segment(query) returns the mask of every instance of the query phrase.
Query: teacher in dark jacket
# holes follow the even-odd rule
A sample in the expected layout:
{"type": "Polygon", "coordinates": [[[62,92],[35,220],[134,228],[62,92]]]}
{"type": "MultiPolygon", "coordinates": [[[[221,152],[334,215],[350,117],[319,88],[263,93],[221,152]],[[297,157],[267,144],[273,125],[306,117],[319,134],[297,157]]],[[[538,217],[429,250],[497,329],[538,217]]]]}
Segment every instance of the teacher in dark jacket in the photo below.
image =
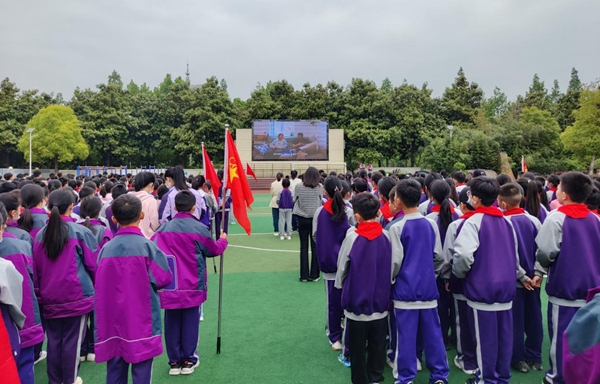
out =
{"type": "Polygon", "coordinates": [[[311,235],[313,231],[312,228],[313,218],[316,211],[322,204],[321,201],[323,193],[322,187],[320,183],[320,176],[318,170],[313,167],[309,167],[304,174],[302,184],[298,184],[294,190],[295,205],[292,213],[298,217],[298,229],[300,240],[300,281],[304,282],[309,281],[318,281],[320,272],[319,269],[315,243],[311,235]],[[310,241],[311,253],[310,269],[309,270],[308,251],[310,241]]]}

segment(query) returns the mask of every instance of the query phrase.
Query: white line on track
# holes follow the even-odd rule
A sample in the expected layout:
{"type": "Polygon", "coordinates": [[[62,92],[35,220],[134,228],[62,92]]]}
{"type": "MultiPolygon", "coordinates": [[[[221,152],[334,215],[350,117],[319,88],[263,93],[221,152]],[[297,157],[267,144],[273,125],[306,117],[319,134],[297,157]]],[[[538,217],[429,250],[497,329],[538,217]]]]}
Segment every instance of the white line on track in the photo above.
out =
{"type": "Polygon", "coordinates": [[[274,252],[294,253],[298,253],[300,251],[287,250],[269,249],[252,247],[235,245],[229,244],[228,247],[239,248],[253,250],[261,251],[274,252]]]}

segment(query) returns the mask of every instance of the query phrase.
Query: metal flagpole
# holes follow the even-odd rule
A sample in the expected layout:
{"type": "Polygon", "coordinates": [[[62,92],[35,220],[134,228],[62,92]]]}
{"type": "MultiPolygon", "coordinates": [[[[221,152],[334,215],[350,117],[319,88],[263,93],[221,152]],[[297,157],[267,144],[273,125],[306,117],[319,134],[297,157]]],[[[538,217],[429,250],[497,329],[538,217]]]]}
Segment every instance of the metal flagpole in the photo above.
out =
{"type": "MultiPolygon", "coordinates": [[[[225,209],[227,197],[226,191],[229,169],[227,135],[229,131],[229,125],[225,123],[225,135],[224,158],[224,173],[222,185],[222,217],[220,229],[223,231],[225,222],[225,209]]],[[[218,323],[217,346],[217,354],[221,354],[221,340],[222,304],[223,280],[224,252],[220,259],[219,282],[218,313],[218,323]]]]}
{"type": "MultiPolygon", "coordinates": [[[[204,142],[201,143],[202,149],[202,154],[203,170],[203,174],[205,178],[205,183],[207,179],[206,180],[207,175],[206,170],[205,155],[204,157],[205,147],[204,142]]],[[[213,257],[212,259],[213,263],[214,273],[217,274],[217,270],[215,258],[213,257]]],[[[209,216],[209,220],[210,222],[210,218],[209,216]]],[[[216,227],[215,230],[216,232],[216,227]]]]}

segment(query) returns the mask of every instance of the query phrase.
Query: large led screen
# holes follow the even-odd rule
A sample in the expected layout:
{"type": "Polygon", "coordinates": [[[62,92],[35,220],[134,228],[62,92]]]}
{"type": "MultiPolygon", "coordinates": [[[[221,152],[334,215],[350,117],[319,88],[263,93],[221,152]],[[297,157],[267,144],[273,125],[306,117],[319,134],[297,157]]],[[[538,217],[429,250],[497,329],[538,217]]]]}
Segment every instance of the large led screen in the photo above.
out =
{"type": "Polygon", "coordinates": [[[328,160],[328,123],[325,121],[311,121],[307,120],[299,121],[277,120],[255,120],[253,123],[253,153],[252,157],[253,161],[295,161],[328,160]]]}

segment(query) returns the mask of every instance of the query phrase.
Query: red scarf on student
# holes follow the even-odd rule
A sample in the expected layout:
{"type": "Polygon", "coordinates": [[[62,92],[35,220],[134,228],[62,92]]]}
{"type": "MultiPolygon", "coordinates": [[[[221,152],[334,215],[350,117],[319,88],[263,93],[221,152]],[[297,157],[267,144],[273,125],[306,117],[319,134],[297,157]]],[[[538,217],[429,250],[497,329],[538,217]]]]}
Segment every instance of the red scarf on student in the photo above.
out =
{"type": "Polygon", "coordinates": [[[363,222],[359,223],[358,227],[355,232],[360,236],[367,238],[368,240],[372,240],[376,238],[383,233],[383,228],[379,222],[363,222]]]}
{"type": "Polygon", "coordinates": [[[332,199],[328,199],[323,205],[323,208],[329,213],[333,215],[332,204],[332,199]]]}
{"type": "MultiPolygon", "coordinates": [[[[438,212],[438,214],[441,210],[441,205],[437,204],[435,204],[432,208],[432,212],[438,212]]],[[[455,211],[454,207],[450,204],[450,210],[453,215],[455,212],[455,211]]]]}
{"type": "Polygon", "coordinates": [[[461,217],[460,215],[459,219],[467,219],[473,216],[476,213],[473,211],[469,211],[467,212],[465,212],[461,217]]]}
{"type": "Polygon", "coordinates": [[[567,216],[577,219],[581,219],[587,217],[590,211],[585,204],[567,204],[569,205],[564,205],[558,208],[558,211],[563,213],[567,216]]]}
{"type": "Polygon", "coordinates": [[[526,211],[522,208],[515,208],[505,211],[504,212],[504,216],[509,216],[511,215],[524,214],[525,212],[526,211]]]}
{"type": "Polygon", "coordinates": [[[474,211],[476,213],[480,213],[498,217],[502,217],[503,215],[502,211],[501,211],[497,208],[489,206],[490,207],[481,206],[474,211]]]}
{"type": "Polygon", "coordinates": [[[381,212],[384,218],[388,221],[393,217],[393,215],[389,207],[389,202],[386,202],[380,209],[381,212]]]}

